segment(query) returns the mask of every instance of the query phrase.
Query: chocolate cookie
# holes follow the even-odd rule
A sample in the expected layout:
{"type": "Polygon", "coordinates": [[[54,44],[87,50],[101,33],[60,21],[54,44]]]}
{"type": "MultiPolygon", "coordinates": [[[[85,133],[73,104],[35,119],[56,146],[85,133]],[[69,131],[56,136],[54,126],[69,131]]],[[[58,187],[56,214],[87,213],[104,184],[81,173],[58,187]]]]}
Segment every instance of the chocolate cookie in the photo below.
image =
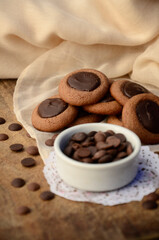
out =
{"type": "Polygon", "coordinates": [[[111,95],[109,91],[102,100],[97,103],[83,106],[83,109],[88,112],[96,114],[107,115],[115,115],[121,113],[122,109],[122,105],[120,105],[111,95]]]}
{"type": "Polygon", "coordinates": [[[59,85],[59,94],[62,99],[66,102],[72,105],[79,106],[81,106],[89,104],[93,104],[97,102],[104,97],[104,96],[108,90],[109,86],[109,83],[107,77],[102,73],[96,70],[92,69],[80,69],[82,70],[77,70],[66,75],[61,81],[59,85]]]}
{"type": "Polygon", "coordinates": [[[40,103],[34,110],[32,114],[32,125],[37,129],[41,131],[50,132],[56,131],[61,129],[63,128],[72,122],[76,117],[78,112],[76,108],[77,107],[72,106],[65,102],[57,95],[49,98],[40,103]]]}
{"type": "Polygon", "coordinates": [[[122,119],[121,120],[121,115],[109,115],[106,120],[107,123],[113,124],[121,126],[123,126],[122,119]]]}
{"type": "Polygon", "coordinates": [[[122,105],[126,105],[124,104],[132,97],[136,95],[145,93],[149,93],[149,91],[147,89],[140,85],[136,83],[126,80],[117,80],[119,81],[114,81],[111,86],[110,89],[111,94],[116,100],[118,102],[122,105]]]}
{"type": "Polygon", "coordinates": [[[135,132],[140,138],[143,144],[154,144],[159,143],[159,97],[149,93],[145,94],[143,94],[137,95],[128,100],[126,104],[124,105],[122,113],[122,120],[124,127],[125,127],[135,132]]]}
{"type": "Polygon", "coordinates": [[[66,127],[70,127],[80,124],[91,123],[95,122],[99,122],[103,120],[105,118],[101,115],[95,114],[91,114],[87,112],[81,110],[80,112],[80,109],[76,119],[70,124],[66,127]]]}

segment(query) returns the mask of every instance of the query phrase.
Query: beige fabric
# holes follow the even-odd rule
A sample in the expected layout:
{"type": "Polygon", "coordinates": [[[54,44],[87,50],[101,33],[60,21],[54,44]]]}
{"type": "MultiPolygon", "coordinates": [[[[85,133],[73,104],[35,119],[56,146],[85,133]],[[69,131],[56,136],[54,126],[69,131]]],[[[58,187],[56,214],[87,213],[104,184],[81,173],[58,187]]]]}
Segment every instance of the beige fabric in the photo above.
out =
{"type": "Polygon", "coordinates": [[[57,93],[57,87],[60,80],[65,74],[76,69],[85,68],[94,68],[103,72],[110,78],[117,78],[127,74],[134,80],[143,84],[149,84],[155,87],[155,91],[158,95],[159,81],[159,1],[155,0],[77,0],[70,1],[68,0],[29,0],[25,1],[15,0],[0,0],[0,78],[12,78],[19,77],[14,94],[14,108],[17,118],[34,138],[36,138],[40,153],[43,159],[47,157],[51,149],[45,146],[44,141],[53,134],[39,132],[32,127],[31,122],[31,115],[32,111],[37,104],[44,99],[57,93]]]}

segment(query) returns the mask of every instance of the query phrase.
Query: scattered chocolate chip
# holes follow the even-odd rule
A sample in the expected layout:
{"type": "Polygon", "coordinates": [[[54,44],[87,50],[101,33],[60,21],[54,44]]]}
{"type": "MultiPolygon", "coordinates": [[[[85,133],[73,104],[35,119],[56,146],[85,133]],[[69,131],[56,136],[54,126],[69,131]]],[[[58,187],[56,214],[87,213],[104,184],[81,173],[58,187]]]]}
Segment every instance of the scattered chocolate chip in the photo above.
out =
{"type": "Polygon", "coordinates": [[[29,207],[25,206],[21,206],[16,209],[16,213],[19,215],[25,215],[31,212],[31,209],[29,207]]]}
{"type": "Polygon", "coordinates": [[[19,152],[23,150],[23,145],[21,144],[17,144],[19,143],[10,145],[10,148],[12,151],[19,152]]]}
{"type": "Polygon", "coordinates": [[[54,144],[54,139],[48,139],[45,141],[45,145],[49,146],[53,146],[54,144]]]}
{"type": "Polygon", "coordinates": [[[11,185],[14,187],[19,188],[25,185],[25,183],[24,179],[20,178],[16,178],[12,180],[11,185]]]}
{"type": "Polygon", "coordinates": [[[36,161],[32,158],[23,158],[25,159],[21,160],[21,164],[25,167],[32,167],[36,165],[36,161]]]}
{"type": "Polygon", "coordinates": [[[44,200],[44,201],[53,199],[55,195],[53,195],[55,194],[49,191],[45,191],[41,193],[40,196],[41,199],[44,200]]]}
{"type": "Polygon", "coordinates": [[[52,138],[55,142],[56,137],[60,134],[54,134],[52,137],[52,138]]]}
{"type": "Polygon", "coordinates": [[[40,185],[37,183],[33,182],[29,184],[28,183],[27,187],[29,191],[36,191],[40,189],[40,185]]]}
{"type": "Polygon", "coordinates": [[[8,139],[9,138],[7,134],[1,133],[0,136],[0,141],[4,141],[8,139]]]}
{"type": "Polygon", "coordinates": [[[11,131],[18,131],[22,129],[22,126],[20,124],[16,123],[13,123],[9,125],[8,129],[11,131]]]}
{"type": "Polygon", "coordinates": [[[6,121],[4,118],[0,117],[0,125],[5,123],[6,121]]]}
{"type": "Polygon", "coordinates": [[[142,207],[145,209],[156,209],[157,207],[157,203],[155,201],[151,200],[146,200],[148,201],[145,201],[142,203],[142,207]]]}
{"type": "Polygon", "coordinates": [[[144,201],[147,200],[145,201],[150,200],[155,201],[159,200],[159,195],[154,192],[152,193],[151,193],[147,195],[144,197],[144,201]]]}
{"type": "Polygon", "coordinates": [[[36,156],[34,155],[39,155],[39,152],[37,146],[30,146],[26,148],[26,152],[31,155],[36,156]]]}

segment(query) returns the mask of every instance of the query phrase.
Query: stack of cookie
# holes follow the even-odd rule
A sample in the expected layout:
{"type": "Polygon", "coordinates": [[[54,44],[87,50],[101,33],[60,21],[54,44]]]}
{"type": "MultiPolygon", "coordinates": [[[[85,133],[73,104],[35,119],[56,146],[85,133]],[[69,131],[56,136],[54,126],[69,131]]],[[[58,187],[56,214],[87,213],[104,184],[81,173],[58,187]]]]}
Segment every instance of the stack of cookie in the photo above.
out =
{"type": "Polygon", "coordinates": [[[103,73],[94,69],[81,69],[67,74],[60,82],[58,90],[59,90],[59,94],[46,99],[35,108],[32,115],[32,123],[35,128],[41,131],[52,132],[64,129],[64,128],[84,123],[99,122],[107,117],[107,122],[123,126],[132,130],[140,137],[142,143],[149,144],[159,143],[159,98],[140,85],[127,80],[118,80],[111,83],[103,73]]]}

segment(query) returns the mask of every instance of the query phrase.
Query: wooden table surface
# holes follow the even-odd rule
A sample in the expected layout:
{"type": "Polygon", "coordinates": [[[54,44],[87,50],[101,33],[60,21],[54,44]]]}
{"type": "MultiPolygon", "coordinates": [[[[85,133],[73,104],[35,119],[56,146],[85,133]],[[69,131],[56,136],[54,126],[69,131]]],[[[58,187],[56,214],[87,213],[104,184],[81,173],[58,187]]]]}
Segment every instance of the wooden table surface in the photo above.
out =
{"type": "Polygon", "coordinates": [[[26,168],[21,165],[20,161],[24,158],[29,156],[25,149],[31,145],[36,145],[35,139],[27,138],[25,128],[17,132],[9,131],[8,127],[10,123],[17,122],[16,117],[13,111],[13,94],[16,80],[0,80],[0,117],[6,118],[6,123],[0,126],[0,133],[5,133],[9,136],[8,140],[0,142],[0,229],[0,240],[74,240],[78,239],[83,240],[101,240],[106,239],[110,240],[141,239],[159,239],[159,207],[154,210],[146,210],[142,208],[141,202],[131,202],[131,203],[108,207],[97,204],[70,201],[58,196],[49,201],[42,201],[39,196],[42,191],[49,190],[49,187],[44,177],[42,172],[44,165],[42,159],[38,156],[34,157],[38,164],[31,168],[26,168]],[[21,177],[26,180],[26,185],[18,189],[11,186],[11,181],[17,177],[21,177]],[[31,213],[26,215],[20,216],[15,213],[15,209],[22,205],[26,205],[31,208],[31,213]],[[11,151],[9,146],[15,143],[22,143],[24,146],[24,151],[17,153],[11,151]],[[27,189],[27,184],[33,181],[39,183],[41,187],[38,191],[32,192],[27,189]]]}

